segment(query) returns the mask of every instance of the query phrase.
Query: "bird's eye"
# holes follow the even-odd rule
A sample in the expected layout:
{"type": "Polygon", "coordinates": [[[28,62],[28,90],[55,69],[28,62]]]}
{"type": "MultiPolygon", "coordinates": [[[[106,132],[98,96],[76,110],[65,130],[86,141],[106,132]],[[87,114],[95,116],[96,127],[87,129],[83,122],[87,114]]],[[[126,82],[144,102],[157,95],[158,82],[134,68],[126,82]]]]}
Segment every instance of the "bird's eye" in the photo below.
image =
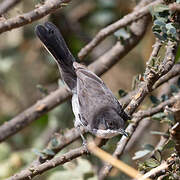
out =
{"type": "Polygon", "coordinates": [[[49,34],[54,34],[54,30],[53,29],[49,29],[49,34]]]}

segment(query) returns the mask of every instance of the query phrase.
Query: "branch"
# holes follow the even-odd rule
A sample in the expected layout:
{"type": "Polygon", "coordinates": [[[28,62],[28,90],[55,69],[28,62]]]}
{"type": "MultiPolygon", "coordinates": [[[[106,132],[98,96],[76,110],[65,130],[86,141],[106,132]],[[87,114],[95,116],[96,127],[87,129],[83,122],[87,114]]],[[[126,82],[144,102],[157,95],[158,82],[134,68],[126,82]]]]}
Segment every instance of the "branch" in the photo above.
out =
{"type": "MultiPolygon", "coordinates": [[[[148,110],[140,111],[134,114],[133,117],[132,122],[134,123],[130,123],[126,129],[126,133],[127,131],[129,135],[129,138],[127,138],[123,136],[119,142],[118,143],[118,149],[117,147],[113,155],[116,157],[120,157],[123,153],[127,144],[129,141],[131,137],[135,131],[138,125],[141,120],[147,117],[149,117],[161,111],[167,106],[174,104],[177,100],[180,100],[180,94],[179,92],[176,96],[172,97],[168,100],[164,102],[153,108],[149,108],[148,110]]],[[[99,179],[103,179],[106,175],[107,176],[112,167],[113,166],[111,166],[107,164],[102,168],[100,172],[100,176],[99,179]]]]}
{"type": "MultiPolygon", "coordinates": [[[[59,89],[55,91],[41,100],[40,100],[35,104],[14,118],[0,126],[0,142],[4,141],[6,139],[21,130],[27,126],[32,122],[63,102],[68,98],[69,98],[71,94],[67,90],[63,88],[59,88],[59,89]]],[[[95,74],[100,75],[107,71],[110,68],[122,58],[132,49],[137,45],[142,38],[146,29],[148,20],[147,18],[142,19],[144,20],[139,20],[139,22],[135,23],[132,24],[131,29],[132,33],[131,37],[127,40],[127,42],[124,46],[119,43],[121,42],[117,42],[115,46],[106,53],[99,58],[87,68],[91,69],[95,74]]]]}
{"type": "Polygon", "coordinates": [[[85,154],[87,154],[87,148],[85,147],[79,147],[81,148],[74,149],[63,155],[59,157],[56,157],[50,160],[45,162],[45,163],[35,166],[33,166],[26,170],[19,172],[21,173],[16,174],[13,176],[7,179],[8,180],[28,180],[33,178],[31,177],[37,176],[39,174],[43,174],[41,173],[45,172],[50,169],[54,168],[59,165],[63,164],[72,160],[76,158],[85,154]]]}
{"type": "MultiPolygon", "coordinates": [[[[146,67],[145,74],[145,80],[141,83],[136,95],[132,97],[132,99],[126,109],[126,112],[131,115],[139,106],[146,96],[149,93],[153,90],[152,87],[157,80],[166,73],[173,67],[176,55],[176,53],[178,45],[176,42],[173,42],[169,41],[168,44],[165,55],[165,57],[160,66],[157,72],[152,68],[154,67],[149,68],[149,66],[146,67]]],[[[114,153],[112,154],[116,157],[120,157],[124,150],[130,137],[128,138],[122,137],[118,144],[116,149],[114,153]]],[[[104,179],[104,177],[106,177],[110,171],[112,167],[111,165],[105,165],[102,169],[100,173],[100,179],[104,179]]],[[[126,130],[132,135],[136,128],[140,120],[137,118],[135,121],[136,123],[137,124],[132,126],[131,123],[126,130]]],[[[152,52],[150,59],[155,56],[151,56],[154,54],[158,55],[157,54],[158,52],[157,50],[158,46],[155,46],[152,52]]],[[[157,44],[158,42],[154,43],[157,44]]],[[[150,62],[150,61],[151,60],[147,61],[150,62]]]]}
{"type": "Polygon", "coordinates": [[[78,54],[79,59],[82,59],[90,52],[103,40],[109,35],[113,33],[119,29],[128,25],[133,22],[137,21],[138,20],[144,16],[148,15],[149,13],[149,8],[163,2],[162,0],[158,0],[154,2],[153,2],[148,5],[133,12],[123,17],[123,18],[108,26],[103,29],[100,30],[98,34],[94,37],[92,41],[83,48],[81,50],[78,54]]]}
{"type": "Polygon", "coordinates": [[[9,10],[14,6],[20,2],[22,0],[4,0],[0,5],[0,15],[4,14],[5,13],[9,10]]]}
{"type": "MultiPolygon", "coordinates": [[[[155,84],[153,85],[152,89],[154,90],[158,88],[158,87],[167,82],[171,79],[179,75],[180,75],[180,64],[178,63],[176,64],[175,64],[169,72],[157,80],[155,84]]],[[[133,96],[135,96],[136,93],[137,95],[137,90],[137,89],[130,92],[127,92],[129,93],[125,96],[121,98],[120,97],[120,101],[119,99],[120,103],[124,106],[122,107],[126,107],[129,103],[133,96]]]]}
{"type": "Polygon", "coordinates": [[[176,64],[175,64],[171,70],[165,75],[163,76],[157,81],[156,82],[153,87],[153,90],[157,88],[174,77],[178,76],[179,74],[180,76],[180,64],[178,63],[176,64]]]}
{"type": "MultiPolygon", "coordinates": [[[[132,99],[126,110],[127,113],[132,114],[137,108],[144,99],[148,93],[149,93],[153,90],[153,86],[158,79],[167,73],[173,67],[176,55],[176,53],[178,45],[176,42],[173,42],[169,41],[168,44],[163,62],[161,63],[157,72],[152,68],[147,67],[145,71],[145,80],[141,83],[140,88],[139,88],[137,93],[132,99]]],[[[154,53],[153,51],[152,54],[154,53]]]]}
{"type": "Polygon", "coordinates": [[[67,3],[71,0],[49,0],[45,1],[45,4],[27,13],[25,13],[16,17],[7,20],[1,21],[0,22],[0,33],[16,28],[17,28],[30,23],[39,19],[55,11],[60,8],[65,4],[63,3],[67,3]]]}

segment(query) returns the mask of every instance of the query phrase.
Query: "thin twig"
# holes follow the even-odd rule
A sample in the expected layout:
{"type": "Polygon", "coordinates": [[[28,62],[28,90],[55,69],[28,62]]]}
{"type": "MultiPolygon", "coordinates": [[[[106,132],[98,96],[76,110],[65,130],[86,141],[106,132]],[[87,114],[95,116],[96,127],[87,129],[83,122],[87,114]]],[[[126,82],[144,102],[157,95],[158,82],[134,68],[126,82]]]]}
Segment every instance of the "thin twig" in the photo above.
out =
{"type": "Polygon", "coordinates": [[[158,0],[154,2],[153,2],[148,5],[133,12],[125,16],[121,19],[99,31],[99,33],[95,36],[91,42],[81,49],[81,50],[78,54],[79,59],[83,59],[88,53],[92,51],[93,47],[94,48],[103,40],[109,35],[113,33],[117,30],[130,24],[131,23],[136,21],[144,16],[146,16],[149,12],[149,8],[163,2],[162,0],[158,0]]]}
{"type": "MultiPolygon", "coordinates": [[[[171,79],[175,77],[180,75],[180,64],[178,63],[176,64],[175,64],[171,70],[166,74],[160,78],[156,81],[152,88],[154,90],[161,86],[163,84],[167,82],[171,79]]],[[[123,106],[124,107],[126,107],[127,106],[134,95],[137,94],[137,90],[138,89],[134,90],[130,92],[129,91],[127,95],[123,97],[119,100],[120,102],[123,106]]]]}

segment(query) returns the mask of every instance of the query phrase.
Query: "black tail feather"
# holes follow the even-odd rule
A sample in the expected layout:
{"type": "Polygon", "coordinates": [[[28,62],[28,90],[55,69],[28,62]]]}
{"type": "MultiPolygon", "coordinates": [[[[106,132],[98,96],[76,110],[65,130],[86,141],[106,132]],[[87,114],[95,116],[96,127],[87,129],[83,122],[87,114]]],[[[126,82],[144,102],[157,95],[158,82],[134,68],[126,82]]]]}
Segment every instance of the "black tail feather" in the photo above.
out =
{"type": "Polygon", "coordinates": [[[49,22],[47,22],[43,25],[37,25],[35,29],[35,32],[36,34],[42,42],[52,55],[55,59],[61,70],[61,74],[63,79],[69,88],[72,90],[76,87],[76,74],[73,65],[73,61],[74,63],[75,59],[69,50],[60,32],[55,25],[49,22]]]}

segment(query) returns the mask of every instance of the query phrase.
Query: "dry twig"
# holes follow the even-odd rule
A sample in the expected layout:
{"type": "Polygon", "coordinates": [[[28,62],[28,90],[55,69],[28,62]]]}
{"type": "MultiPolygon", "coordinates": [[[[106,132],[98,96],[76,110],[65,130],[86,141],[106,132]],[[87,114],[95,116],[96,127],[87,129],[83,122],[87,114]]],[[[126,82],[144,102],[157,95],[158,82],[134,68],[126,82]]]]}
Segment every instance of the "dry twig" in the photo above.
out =
{"type": "Polygon", "coordinates": [[[94,37],[92,41],[83,48],[81,50],[78,54],[79,59],[83,59],[88,53],[92,51],[93,47],[94,48],[103,40],[109,35],[116,31],[117,30],[130,24],[131,23],[136,21],[144,16],[148,15],[149,13],[149,8],[163,2],[162,0],[158,0],[154,2],[153,2],[146,6],[135,11],[125,16],[121,19],[103,29],[100,30],[98,34],[94,37]]]}

